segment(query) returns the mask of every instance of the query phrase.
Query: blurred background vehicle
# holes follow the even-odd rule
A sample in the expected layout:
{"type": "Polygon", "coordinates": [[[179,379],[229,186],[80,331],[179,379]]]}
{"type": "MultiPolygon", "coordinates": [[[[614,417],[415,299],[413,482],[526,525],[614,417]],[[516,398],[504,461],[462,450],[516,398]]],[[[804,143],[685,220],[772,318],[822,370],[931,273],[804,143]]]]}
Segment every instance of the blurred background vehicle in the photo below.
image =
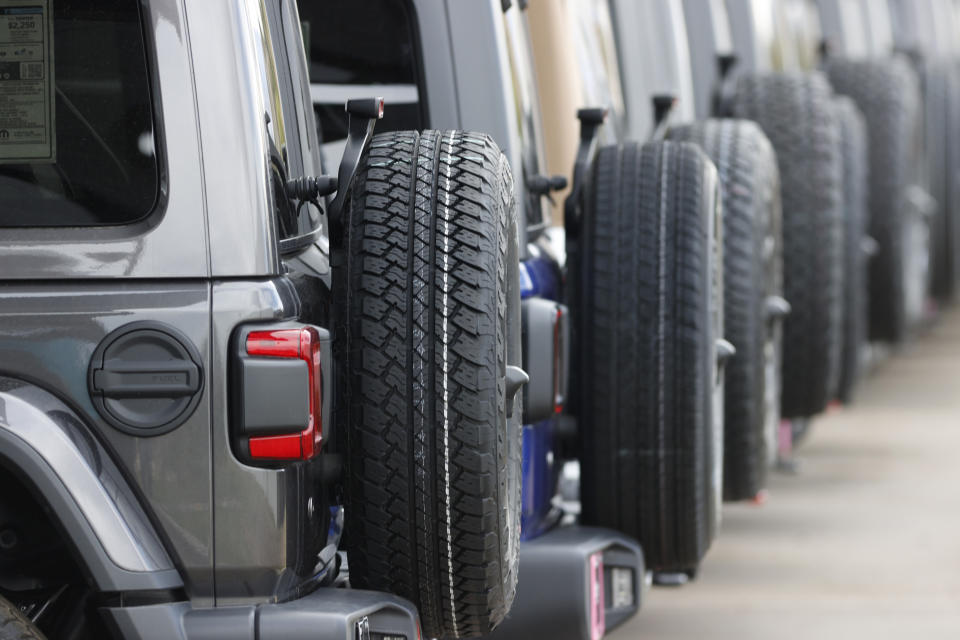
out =
{"type": "Polygon", "coordinates": [[[646,144],[626,139],[626,113],[621,88],[621,72],[610,9],[606,2],[548,4],[531,11],[534,57],[543,76],[552,79],[580,71],[580,79],[566,83],[541,82],[541,89],[551,95],[542,101],[546,119],[561,119],[560,107],[578,99],[607,112],[599,140],[604,144],[589,165],[574,164],[574,194],[582,166],[585,199],[568,205],[565,218],[575,335],[574,411],[580,435],[576,461],[566,469],[578,480],[582,522],[614,527],[639,538],[656,581],[683,582],[694,574],[716,531],[722,485],[723,365],[733,352],[723,329],[722,228],[715,167],[691,146],[662,141],[662,133],[646,144]],[[578,62],[564,71],[553,51],[570,47],[578,62]],[[672,332],[681,327],[692,329],[690,350],[672,332]],[[608,491],[611,486],[623,487],[628,493],[615,501],[608,491]],[[685,371],[686,393],[671,397],[685,371]],[[636,365],[650,360],[677,364],[646,368],[636,365]],[[708,244],[700,246],[702,232],[713,235],[708,244]],[[690,238],[688,243],[673,244],[678,237],[690,238]]]}

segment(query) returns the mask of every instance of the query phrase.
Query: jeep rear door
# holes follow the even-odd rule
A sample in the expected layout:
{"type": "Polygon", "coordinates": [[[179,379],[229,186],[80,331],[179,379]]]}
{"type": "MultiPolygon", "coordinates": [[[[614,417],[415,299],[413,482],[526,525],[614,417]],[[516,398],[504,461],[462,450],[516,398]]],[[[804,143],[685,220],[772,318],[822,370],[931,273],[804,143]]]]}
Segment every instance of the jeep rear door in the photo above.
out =
{"type": "Polygon", "coordinates": [[[5,110],[4,130],[22,129],[0,140],[0,375],[44,388],[64,401],[80,417],[79,424],[63,425],[73,439],[94,438],[106,447],[131,484],[184,576],[188,592],[198,600],[212,597],[213,572],[210,429],[211,313],[210,255],[203,167],[187,26],[180,1],[103,0],[93,4],[82,0],[25,0],[37,20],[18,50],[27,51],[36,66],[22,69],[18,82],[0,82],[0,98],[20,102],[18,115],[5,110]],[[167,350],[181,354],[180,366],[160,373],[143,356],[167,350]],[[48,155],[23,151],[16,141],[34,140],[48,155]],[[148,333],[120,336],[124,327],[145,329],[148,333]]]}

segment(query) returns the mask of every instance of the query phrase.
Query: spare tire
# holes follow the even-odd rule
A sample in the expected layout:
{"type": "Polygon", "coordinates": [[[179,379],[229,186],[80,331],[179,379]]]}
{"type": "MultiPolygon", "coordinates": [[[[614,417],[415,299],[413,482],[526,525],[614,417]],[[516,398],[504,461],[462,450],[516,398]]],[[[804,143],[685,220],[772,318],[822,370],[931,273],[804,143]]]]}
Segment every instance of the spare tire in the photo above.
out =
{"type": "Polygon", "coordinates": [[[866,125],[863,115],[851,99],[839,96],[835,101],[840,125],[843,154],[844,189],[844,244],[845,266],[843,328],[843,341],[840,365],[840,374],[836,396],[841,402],[849,403],[860,378],[862,359],[867,340],[867,300],[868,292],[867,255],[865,249],[867,223],[868,163],[869,157],[866,125]]]}
{"type": "Polygon", "coordinates": [[[829,85],[820,73],[796,73],[749,74],[740,79],[733,109],[737,116],[756,121],[773,144],[780,173],[783,210],[784,294],[793,309],[784,322],[781,414],[786,418],[809,416],[822,412],[834,395],[839,374],[842,331],[843,267],[842,168],[839,126],[829,85]]]}
{"type": "Polygon", "coordinates": [[[919,89],[916,74],[904,58],[895,57],[881,61],[829,59],[827,65],[830,80],[837,92],[852,98],[865,116],[869,140],[870,160],[869,196],[870,234],[878,244],[878,252],[870,264],[870,338],[898,343],[906,337],[909,326],[921,318],[929,282],[929,231],[923,210],[918,206],[919,169],[922,165],[919,112],[919,89]]]}
{"type": "Polygon", "coordinates": [[[946,181],[943,209],[950,225],[948,232],[952,243],[948,260],[948,264],[952,267],[954,276],[954,295],[960,286],[960,63],[951,59],[952,69],[948,86],[949,94],[945,135],[947,145],[945,162],[946,168],[944,172],[946,181]]]}
{"type": "Polygon", "coordinates": [[[670,138],[697,143],[717,166],[722,193],[724,253],[724,336],[737,350],[725,367],[725,391],[723,485],[724,498],[728,500],[752,499],[765,485],[767,469],[776,450],[776,429],[779,422],[780,365],[781,333],[775,313],[786,311],[785,305],[776,304],[782,295],[782,249],[780,187],[775,155],[769,140],[755,123],[743,120],[713,119],[671,129],[670,138]]]}
{"type": "Polygon", "coordinates": [[[347,498],[345,520],[351,584],[356,587],[391,592],[413,601],[420,614],[425,637],[460,637],[487,634],[508,612],[516,590],[520,520],[521,394],[517,394],[521,362],[517,216],[509,163],[489,136],[475,133],[427,131],[377,134],[360,164],[348,211],[344,303],[348,336],[343,424],[347,435],[347,498]]]}
{"type": "Polygon", "coordinates": [[[932,294],[943,300],[951,300],[955,295],[960,277],[960,201],[958,197],[958,155],[960,151],[960,69],[953,60],[939,58],[924,61],[920,67],[924,106],[926,164],[931,195],[938,204],[933,224],[931,248],[932,294]]]}
{"type": "Polygon", "coordinates": [[[580,444],[582,523],[617,529],[640,540],[648,566],[657,571],[694,571],[713,538],[721,493],[722,432],[717,432],[713,406],[718,374],[714,344],[722,322],[720,213],[716,169],[694,144],[667,141],[647,144],[627,143],[601,148],[594,161],[591,194],[581,223],[575,265],[570,266],[578,281],[575,314],[579,380],[575,388],[580,444]]]}

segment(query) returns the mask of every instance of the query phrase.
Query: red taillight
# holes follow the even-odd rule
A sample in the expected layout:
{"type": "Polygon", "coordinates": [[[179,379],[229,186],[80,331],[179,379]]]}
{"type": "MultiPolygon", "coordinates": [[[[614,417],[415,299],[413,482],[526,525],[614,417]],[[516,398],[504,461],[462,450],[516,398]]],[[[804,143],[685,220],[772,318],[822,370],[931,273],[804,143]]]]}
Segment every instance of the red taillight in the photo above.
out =
{"type": "Polygon", "coordinates": [[[307,460],[319,453],[322,439],[322,382],[320,336],[316,329],[309,327],[305,328],[250,332],[246,339],[246,351],[249,356],[294,359],[304,360],[308,366],[309,412],[308,423],[303,430],[289,434],[254,437],[249,438],[249,454],[253,459],[307,460]]]}
{"type": "Polygon", "coordinates": [[[246,350],[248,355],[295,359],[300,359],[300,354],[302,339],[301,334],[307,334],[312,330],[306,329],[297,329],[251,332],[246,338],[246,350]]]}
{"type": "Polygon", "coordinates": [[[252,437],[249,441],[249,450],[252,458],[259,459],[300,460],[303,454],[302,437],[300,433],[288,435],[259,437],[252,437]]]}

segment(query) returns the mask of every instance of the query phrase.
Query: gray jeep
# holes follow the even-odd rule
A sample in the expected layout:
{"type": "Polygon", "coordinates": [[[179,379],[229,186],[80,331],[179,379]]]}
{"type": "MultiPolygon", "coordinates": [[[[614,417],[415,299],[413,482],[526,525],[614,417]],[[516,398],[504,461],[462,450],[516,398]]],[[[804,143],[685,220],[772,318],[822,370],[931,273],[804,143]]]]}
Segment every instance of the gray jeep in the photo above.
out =
{"type": "Polygon", "coordinates": [[[22,62],[0,62],[0,638],[420,638],[419,614],[408,601],[390,594],[349,589],[350,577],[379,572],[432,576],[424,600],[462,636],[487,632],[508,612],[515,588],[519,523],[519,409],[513,402],[526,377],[520,369],[517,219],[509,164],[487,136],[456,131],[371,135],[384,106],[374,98],[347,103],[349,134],[337,177],[323,176],[297,7],[293,0],[58,0],[0,1],[0,55],[23,55],[22,62]],[[383,552],[348,557],[340,550],[360,543],[383,552]]]}

